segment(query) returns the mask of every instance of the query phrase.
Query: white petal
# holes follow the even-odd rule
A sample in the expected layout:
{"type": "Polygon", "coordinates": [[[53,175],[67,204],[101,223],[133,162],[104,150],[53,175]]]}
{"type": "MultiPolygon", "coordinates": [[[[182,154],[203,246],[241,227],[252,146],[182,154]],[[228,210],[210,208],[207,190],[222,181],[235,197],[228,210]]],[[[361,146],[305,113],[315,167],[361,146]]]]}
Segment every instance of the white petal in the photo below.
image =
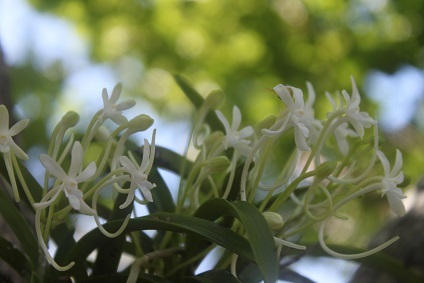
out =
{"type": "Polygon", "coordinates": [[[405,207],[403,203],[401,198],[395,193],[391,191],[388,191],[387,194],[386,193],[390,205],[393,211],[399,216],[403,216],[405,213],[405,207]]]}
{"type": "Polygon", "coordinates": [[[7,109],[5,105],[0,105],[0,132],[5,132],[9,130],[9,114],[7,109]]]}
{"type": "Polygon", "coordinates": [[[130,188],[125,202],[119,206],[120,209],[124,209],[125,208],[129,205],[130,205],[133,200],[134,200],[135,194],[135,187],[134,189],[131,185],[131,188],[130,188]]]}
{"type": "Polygon", "coordinates": [[[86,181],[93,176],[96,172],[96,165],[94,161],[87,166],[83,172],[82,172],[75,178],[78,183],[86,181]]]}
{"type": "Polygon", "coordinates": [[[308,107],[312,108],[313,105],[315,101],[316,96],[315,91],[311,83],[309,82],[307,82],[308,97],[307,104],[308,107]]]}
{"type": "Polygon", "coordinates": [[[379,150],[377,150],[377,155],[379,158],[382,164],[384,171],[385,176],[389,176],[390,172],[390,166],[389,162],[387,158],[383,152],[379,150]]]}
{"type": "Polygon", "coordinates": [[[143,172],[143,173],[146,171],[149,161],[150,150],[150,146],[147,140],[148,139],[144,139],[144,143],[143,152],[142,162],[141,163],[138,171],[143,172]]]}
{"type": "Polygon", "coordinates": [[[274,90],[280,98],[292,112],[293,111],[295,110],[295,105],[293,99],[288,90],[284,85],[280,84],[276,86],[275,85],[274,90]]]}
{"type": "Polygon", "coordinates": [[[394,176],[398,174],[401,171],[403,163],[402,154],[400,150],[398,148],[396,151],[396,156],[395,163],[390,173],[390,176],[394,176]]]}
{"type": "Polygon", "coordinates": [[[143,187],[140,188],[140,189],[142,192],[144,199],[150,202],[153,202],[152,194],[151,193],[147,188],[143,187]]]}
{"type": "Polygon", "coordinates": [[[217,110],[215,112],[218,118],[221,122],[223,125],[225,129],[225,131],[227,135],[231,133],[231,129],[228,121],[225,117],[221,111],[217,110]]]}
{"type": "Polygon", "coordinates": [[[293,95],[296,109],[303,109],[305,108],[304,97],[303,93],[299,88],[291,87],[289,88],[293,91],[293,95]]]}
{"type": "Polygon", "coordinates": [[[25,119],[17,122],[14,126],[10,128],[9,133],[10,136],[14,136],[23,130],[28,124],[30,120],[29,119],[25,119]]]}
{"type": "Polygon", "coordinates": [[[103,88],[102,93],[102,97],[105,110],[106,108],[110,108],[109,107],[110,102],[109,104],[108,94],[106,88],[103,88]]]}
{"type": "Polygon", "coordinates": [[[29,158],[27,154],[18,146],[16,144],[12,139],[9,143],[9,145],[12,149],[12,150],[17,157],[22,160],[28,160],[29,158]]]}
{"type": "Polygon", "coordinates": [[[83,161],[83,156],[84,154],[82,146],[80,142],[76,141],[73,146],[71,153],[71,162],[70,167],[68,172],[68,176],[75,178],[81,169],[83,161]]]}
{"type": "Polygon", "coordinates": [[[39,157],[42,164],[47,170],[48,171],[58,179],[63,182],[68,178],[68,177],[61,167],[57,164],[58,163],[51,158],[51,157],[46,154],[41,154],[40,157],[39,157]]]}
{"type": "Polygon", "coordinates": [[[133,99],[127,99],[116,105],[116,109],[117,111],[121,111],[129,109],[135,106],[136,105],[136,101],[133,99]]]}
{"type": "Polygon", "coordinates": [[[298,149],[302,151],[310,151],[311,149],[307,144],[306,139],[302,134],[299,128],[297,127],[294,128],[295,138],[295,142],[298,149]]]}
{"type": "Polygon", "coordinates": [[[241,130],[239,132],[239,137],[240,139],[244,139],[253,135],[254,134],[254,130],[253,127],[249,126],[245,127],[241,130]]]}
{"type": "Polygon", "coordinates": [[[238,108],[235,104],[233,108],[233,113],[231,129],[232,132],[236,132],[239,129],[242,119],[241,113],[239,108],[238,108]]]}
{"type": "Polygon", "coordinates": [[[114,88],[112,92],[112,94],[109,101],[113,103],[116,103],[117,99],[118,100],[121,93],[122,88],[122,84],[120,83],[118,83],[114,88]]]}
{"type": "Polygon", "coordinates": [[[138,169],[132,162],[128,157],[124,156],[120,156],[118,159],[121,165],[132,175],[137,174],[138,170],[136,169],[138,169]]]}
{"type": "Polygon", "coordinates": [[[80,202],[80,207],[79,212],[83,213],[81,214],[90,215],[96,215],[96,211],[89,206],[81,199],[80,202]]]}

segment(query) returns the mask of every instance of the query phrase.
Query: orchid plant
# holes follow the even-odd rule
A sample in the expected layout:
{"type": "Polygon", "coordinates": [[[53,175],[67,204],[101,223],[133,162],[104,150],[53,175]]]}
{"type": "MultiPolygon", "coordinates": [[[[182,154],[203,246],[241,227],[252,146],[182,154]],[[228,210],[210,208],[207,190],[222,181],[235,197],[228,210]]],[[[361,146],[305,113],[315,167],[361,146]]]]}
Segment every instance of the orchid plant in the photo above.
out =
{"type": "MultiPolygon", "coordinates": [[[[232,118],[228,119],[218,108],[223,94],[216,90],[204,99],[181,76],[176,76],[176,81],[197,109],[186,151],[181,155],[155,144],[156,128],[149,141],[146,137],[142,146],[138,146],[129,138],[135,133],[144,132],[153,125],[153,119],[144,113],[128,121],[123,112],[136,104],[132,98],[119,102],[122,87],[119,83],[109,96],[105,88],[102,94],[104,106],[93,117],[83,135],[65,134],[78,123],[79,115],[75,112],[66,113],[53,131],[46,153],[38,156],[45,173],[41,186],[20,161],[29,158],[12,138],[27,127],[29,120],[22,120],[9,129],[9,113],[5,106],[0,105],[0,151],[3,155],[5,167],[1,168],[0,212],[22,244],[22,248],[13,247],[11,243],[0,237],[0,256],[28,282],[57,282],[66,278],[78,282],[206,282],[222,280],[226,282],[275,282],[279,279],[288,279],[283,271],[291,267],[281,261],[288,256],[311,254],[307,249],[315,244],[303,241],[303,232],[317,223],[316,241],[327,254],[339,258],[354,260],[373,255],[397,241],[396,237],[376,248],[355,253],[343,253],[326,242],[326,228],[331,217],[341,217],[339,209],[351,201],[376,192],[386,197],[393,211],[401,217],[405,212],[402,189],[406,184],[402,170],[402,154],[398,149],[393,167],[379,147],[378,124],[369,114],[360,110],[360,95],[352,77],[352,94],[344,91],[334,97],[326,93],[333,110],[322,121],[314,113],[315,92],[311,84],[307,84],[308,98],[300,88],[279,84],[273,88],[282,110],[255,126],[243,123],[241,110],[233,105],[232,118]],[[78,240],[74,238],[74,218],[79,215],[92,217],[97,227],[78,240]],[[282,140],[291,141],[292,146],[282,168],[276,168],[271,158],[282,140]],[[217,264],[210,270],[196,275],[195,269],[215,247],[222,247],[217,264]],[[181,177],[176,199],[174,199],[158,168],[174,172],[181,177]],[[35,230],[26,222],[13,202],[23,202],[35,216],[35,230]],[[119,265],[124,254],[128,255],[130,264],[121,269],[119,265]],[[115,126],[110,133],[103,125],[108,118],[115,126]],[[199,152],[194,159],[189,159],[188,150],[193,147],[199,152]],[[140,217],[138,208],[145,205],[149,214],[140,217]],[[48,248],[53,242],[59,247],[53,255],[48,248]],[[95,146],[103,151],[96,155],[92,152],[95,146]],[[2,251],[4,247],[12,248],[13,254],[2,251]],[[88,255],[95,251],[94,259],[88,255]],[[153,235],[146,230],[156,230],[153,235]]],[[[291,277],[304,278],[300,274],[292,272],[291,277]]]]}

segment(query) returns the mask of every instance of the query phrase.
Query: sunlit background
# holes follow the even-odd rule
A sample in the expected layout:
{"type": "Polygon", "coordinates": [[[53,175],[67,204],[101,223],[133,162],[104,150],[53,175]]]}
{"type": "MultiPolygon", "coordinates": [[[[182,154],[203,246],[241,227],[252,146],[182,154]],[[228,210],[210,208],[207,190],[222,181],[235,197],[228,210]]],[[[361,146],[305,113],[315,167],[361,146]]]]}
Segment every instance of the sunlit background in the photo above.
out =
{"type": "MultiPolygon", "coordinates": [[[[26,131],[24,148],[34,155],[44,151],[50,130],[66,111],[75,110],[83,115],[78,129],[83,130],[89,116],[102,107],[101,92],[105,86],[110,92],[117,81],[124,84],[124,96],[136,98],[138,105],[136,109],[128,112],[129,118],[143,113],[153,116],[158,133],[158,143],[182,153],[188,135],[189,123],[194,109],[173,81],[172,74],[177,73],[187,77],[202,95],[207,95],[211,90],[222,89],[227,96],[222,110],[228,114],[234,103],[241,108],[247,121],[254,123],[277,111],[280,106],[268,90],[279,83],[294,85],[305,89],[306,80],[312,82],[318,95],[317,113],[323,118],[327,109],[322,99],[326,91],[351,90],[350,75],[354,75],[363,97],[363,107],[378,117],[385,140],[384,146],[393,156],[395,146],[404,153],[405,172],[410,176],[414,185],[421,177],[424,166],[423,134],[424,128],[424,33],[424,2],[416,0],[352,0],[348,1],[332,0],[321,1],[309,0],[215,0],[182,1],[172,0],[119,0],[100,1],[71,0],[65,1],[43,0],[0,0],[0,48],[9,67],[15,116],[31,118],[30,130],[26,131]]],[[[364,205],[353,203],[345,212],[354,219],[348,223],[333,223],[334,233],[329,227],[329,240],[337,243],[352,242],[363,247],[375,231],[382,226],[389,216],[385,202],[376,196],[364,205]],[[372,202],[379,205],[368,206],[372,202]]],[[[355,268],[347,263],[338,261],[337,268],[322,268],[336,264],[325,259],[307,258],[294,265],[294,269],[318,282],[345,282],[355,268]]],[[[136,137],[139,141],[151,135],[149,131],[143,136],[136,137]]]]}

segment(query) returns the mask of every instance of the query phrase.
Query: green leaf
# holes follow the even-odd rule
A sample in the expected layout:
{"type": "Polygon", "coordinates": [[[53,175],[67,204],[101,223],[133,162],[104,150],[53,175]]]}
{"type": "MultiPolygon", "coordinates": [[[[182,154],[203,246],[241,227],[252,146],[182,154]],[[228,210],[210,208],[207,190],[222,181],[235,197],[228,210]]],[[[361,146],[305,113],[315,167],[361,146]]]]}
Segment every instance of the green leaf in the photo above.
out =
{"type": "MultiPolygon", "coordinates": [[[[194,234],[207,240],[223,247],[251,261],[255,261],[252,250],[247,240],[233,231],[229,229],[224,228],[213,222],[199,218],[171,213],[156,213],[151,215],[133,219],[131,219],[123,233],[124,234],[134,231],[145,230],[160,230],[171,231],[189,234],[194,234]]],[[[98,229],[94,229],[79,240],[75,246],[70,252],[67,262],[74,261],[76,265],[68,272],[72,275],[77,266],[83,264],[90,253],[98,247],[108,243],[110,239],[104,236],[98,229]]],[[[122,224],[123,220],[115,220],[102,225],[109,231],[116,231],[122,224]]]]}
{"type": "MultiPolygon", "coordinates": [[[[7,223],[21,244],[24,250],[31,262],[33,267],[36,268],[38,265],[38,259],[39,253],[38,246],[38,242],[32,230],[26,220],[22,216],[21,212],[4,192],[0,188],[0,214],[4,219],[7,223]]],[[[9,186],[0,175],[0,183],[3,188],[9,189],[9,186]]]]}
{"type": "Polygon", "coordinates": [[[5,262],[12,268],[25,280],[29,282],[31,278],[32,272],[32,267],[31,263],[27,257],[18,249],[14,247],[14,245],[2,237],[0,235],[0,258],[5,262]]]}
{"type": "Polygon", "coordinates": [[[190,276],[186,282],[214,283],[217,282],[240,283],[240,281],[229,272],[225,270],[209,270],[211,271],[204,272],[195,276],[191,277],[190,276]]]}
{"type": "MultiPolygon", "coordinates": [[[[128,278],[128,274],[106,274],[108,275],[103,275],[95,276],[83,281],[80,282],[82,283],[101,283],[108,282],[121,283],[126,283],[128,278]]],[[[137,282],[144,283],[173,283],[170,281],[153,275],[140,273],[137,282]]]]}
{"type": "MultiPolygon", "coordinates": [[[[181,174],[181,168],[185,165],[185,172],[190,172],[193,165],[191,161],[188,160],[179,154],[166,148],[159,146],[155,146],[155,157],[154,166],[169,170],[177,174],[181,174]]],[[[138,152],[142,152],[141,150],[138,152]]]]}
{"type": "Polygon", "coordinates": [[[148,203],[147,207],[151,213],[158,212],[175,212],[175,204],[169,189],[167,185],[160,174],[156,166],[153,166],[149,175],[149,179],[151,182],[156,184],[156,187],[151,190],[152,195],[154,202],[148,203]]]}
{"type": "MultiPolygon", "coordinates": [[[[278,277],[278,271],[279,269],[277,255],[275,249],[275,245],[271,230],[269,228],[261,212],[254,206],[250,203],[246,202],[237,202],[231,203],[223,199],[212,199],[202,204],[196,212],[194,216],[213,221],[223,216],[230,215],[238,219],[243,225],[247,235],[252,250],[255,258],[255,261],[259,268],[266,283],[267,282],[275,282],[278,277]]],[[[199,243],[188,237],[186,243],[189,256],[199,252],[198,250],[199,246],[192,246],[199,243]]]]}

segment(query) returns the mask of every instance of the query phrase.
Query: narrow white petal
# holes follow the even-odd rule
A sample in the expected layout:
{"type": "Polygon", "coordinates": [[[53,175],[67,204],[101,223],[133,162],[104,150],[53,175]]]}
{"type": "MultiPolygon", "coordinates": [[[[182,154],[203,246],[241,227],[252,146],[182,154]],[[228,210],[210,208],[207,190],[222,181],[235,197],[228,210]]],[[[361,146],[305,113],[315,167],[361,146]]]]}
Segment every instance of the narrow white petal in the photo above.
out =
{"type": "Polygon", "coordinates": [[[405,207],[403,203],[401,198],[398,197],[398,195],[390,191],[388,193],[387,191],[387,196],[390,206],[395,213],[399,216],[403,216],[405,213],[405,207]]]}
{"type": "Polygon", "coordinates": [[[110,102],[115,103],[117,103],[115,102],[119,99],[121,92],[122,88],[122,84],[120,83],[118,83],[114,88],[111,95],[110,100],[110,102]]]}
{"type": "Polygon", "coordinates": [[[128,157],[124,156],[120,156],[118,159],[121,165],[132,175],[137,174],[138,169],[132,162],[128,157]]]}
{"type": "Polygon", "coordinates": [[[275,85],[274,90],[280,98],[292,112],[293,111],[295,110],[295,105],[293,99],[288,90],[284,85],[280,84],[276,86],[275,85]]]}
{"type": "Polygon", "coordinates": [[[5,132],[9,130],[9,114],[7,109],[5,105],[0,105],[0,132],[5,132]]]}
{"type": "Polygon", "coordinates": [[[75,178],[78,183],[80,183],[86,181],[93,176],[96,172],[97,167],[96,166],[95,162],[93,161],[75,178]]]}
{"type": "Polygon", "coordinates": [[[382,164],[384,171],[385,176],[389,176],[390,172],[390,166],[389,162],[387,158],[383,152],[379,150],[377,150],[377,155],[379,158],[382,164]]]}
{"type": "Polygon", "coordinates": [[[224,127],[227,135],[231,133],[231,129],[228,121],[221,111],[217,110],[215,112],[219,120],[220,120],[224,127]]]}
{"type": "Polygon", "coordinates": [[[395,163],[393,167],[391,173],[390,171],[390,176],[394,176],[398,174],[401,171],[403,163],[402,154],[400,150],[398,148],[396,151],[396,156],[395,163]]]}
{"type": "Polygon", "coordinates": [[[253,127],[249,126],[245,127],[241,130],[239,132],[239,137],[240,139],[244,139],[253,135],[254,134],[254,130],[253,127]]]}
{"type": "Polygon", "coordinates": [[[57,162],[52,159],[51,157],[46,154],[41,154],[40,157],[39,157],[42,164],[47,170],[48,171],[58,179],[63,182],[67,179],[68,176],[66,174],[63,170],[57,163],[57,162]]]}
{"type": "Polygon", "coordinates": [[[239,108],[238,108],[235,104],[233,108],[233,113],[231,129],[232,132],[236,132],[239,128],[241,124],[242,118],[242,116],[239,108]]]}
{"type": "Polygon", "coordinates": [[[82,166],[83,160],[83,156],[84,154],[82,146],[80,142],[76,141],[73,146],[71,154],[71,162],[70,167],[67,175],[73,178],[76,177],[82,166]]]}
{"type": "Polygon", "coordinates": [[[144,199],[150,202],[153,202],[153,198],[151,193],[147,188],[143,187],[140,188],[140,189],[142,192],[144,199]]]}
{"type": "Polygon", "coordinates": [[[30,120],[29,119],[26,119],[18,121],[15,125],[10,128],[9,133],[10,136],[14,136],[23,130],[28,124],[30,120]]]}

